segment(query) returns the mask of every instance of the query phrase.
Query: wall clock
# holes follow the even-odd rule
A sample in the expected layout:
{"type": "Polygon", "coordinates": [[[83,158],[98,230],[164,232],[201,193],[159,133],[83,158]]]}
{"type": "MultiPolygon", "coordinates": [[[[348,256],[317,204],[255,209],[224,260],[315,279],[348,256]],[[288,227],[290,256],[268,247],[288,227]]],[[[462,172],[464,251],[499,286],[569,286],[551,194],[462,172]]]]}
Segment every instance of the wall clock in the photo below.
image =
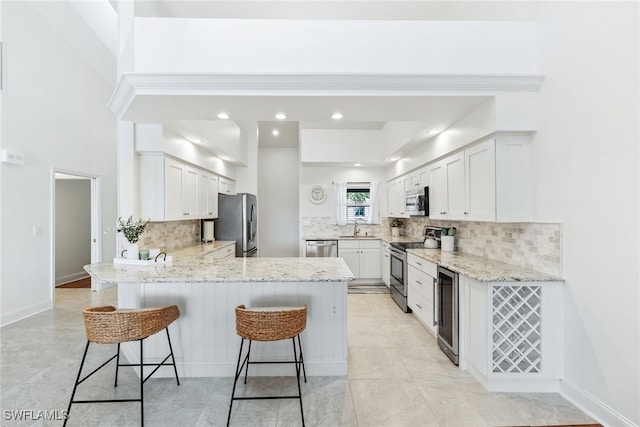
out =
{"type": "Polygon", "coordinates": [[[323,186],[319,185],[315,185],[311,188],[310,195],[310,200],[314,203],[322,203],[325,201],[326,197],[326,192],[323,186]]]}

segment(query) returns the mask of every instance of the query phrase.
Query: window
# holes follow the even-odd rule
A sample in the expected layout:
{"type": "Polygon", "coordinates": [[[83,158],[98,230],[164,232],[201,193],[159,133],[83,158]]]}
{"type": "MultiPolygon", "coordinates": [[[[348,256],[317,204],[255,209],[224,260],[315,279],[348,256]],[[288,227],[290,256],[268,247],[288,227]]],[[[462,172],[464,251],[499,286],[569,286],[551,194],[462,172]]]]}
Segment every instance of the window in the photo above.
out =
{"type": "Polygon", "coordinates": [[[346,195],[347,202],[346,209],[346,216],[347,222],[352,222],[357,219],[363,222],[369,222],[371,213],[371,193],[370,186],[367,182],[366,184],[349,184],[347,188],[346,195]]]}

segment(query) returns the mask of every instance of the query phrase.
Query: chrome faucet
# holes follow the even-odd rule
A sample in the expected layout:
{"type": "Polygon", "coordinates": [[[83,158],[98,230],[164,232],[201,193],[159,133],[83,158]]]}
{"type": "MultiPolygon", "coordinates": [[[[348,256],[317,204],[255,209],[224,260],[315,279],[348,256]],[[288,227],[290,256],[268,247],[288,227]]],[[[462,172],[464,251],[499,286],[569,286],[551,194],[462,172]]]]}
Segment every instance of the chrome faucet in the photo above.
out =
{"type": "Polygon", "coordinates": [[[360,232],[360,228],[358,226],[358,219],[360,218],[355,218],[354,221],[354,225],[353,236],[356,237],[357,237],[360,232]]]}

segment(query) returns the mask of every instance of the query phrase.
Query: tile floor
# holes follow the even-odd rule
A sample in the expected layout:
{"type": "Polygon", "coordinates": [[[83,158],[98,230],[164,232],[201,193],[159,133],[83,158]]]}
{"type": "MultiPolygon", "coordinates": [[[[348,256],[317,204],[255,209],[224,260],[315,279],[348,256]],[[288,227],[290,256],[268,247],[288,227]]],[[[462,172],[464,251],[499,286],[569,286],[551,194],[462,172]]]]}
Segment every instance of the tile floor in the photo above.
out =
{"type": "MultiPolygon", "coordinates": [[[[453,366],[438,348],[433,337],[426,332],[413,316],[402,313],[385,294],[349,294],[349,377],[311,377],[303,387],[306,426],[514,426],[593,423],[589,417],[556,394],[522,394],[488,393],[467,373],[453,366]]],[[[57,289],[56,308],[2,328],[0,366],[2,425],[62,425],[62,421],[37,419],[39,415],[60,417],[66,408],[85,343],[84,331],[80,310],[87,306],[116,303],[115,290],[94,293],[87,289],[57,289]],[[12,420],[10,410],[32,410],[31,420],[12,420]]],[[[145,422],[147,426],[225,426],[233,378],[183,378],[179,388],[173,379],[151,379],[145,385],[145,422]]],[[[298,401],[247,401],[235,403],[231,426],[300,426],[298,401]]],[[[134,403],[117,404],[73,405],[68,426],[133,426],[139,424],[139,405],[134,403]]],[[[113,369],[102,370],[85,389],[84,397],[129,396],[136,391],[136,378],[131,368],[124,368],[117,388],[112,387],[113,369]]],[[[293,377],[272,378],[253,378],[241,393],[281,392],[296,386],[293,377]]],[[[96,363],[114,350],[96,345],[91,361],[96,363]]]]}

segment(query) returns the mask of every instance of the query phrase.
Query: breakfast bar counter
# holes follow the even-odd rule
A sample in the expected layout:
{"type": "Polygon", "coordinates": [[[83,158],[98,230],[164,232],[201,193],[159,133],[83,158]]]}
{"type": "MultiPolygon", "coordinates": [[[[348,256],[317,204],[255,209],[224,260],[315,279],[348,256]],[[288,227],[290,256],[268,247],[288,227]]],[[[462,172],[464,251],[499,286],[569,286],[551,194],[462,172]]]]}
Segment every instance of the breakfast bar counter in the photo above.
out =
{"type": "MultiPolygon", "coordinates": [[[[175,305],[179,307],[182,316],[169,327],[179,374],[188,377],[233,376],[240,340],[235,331],[235,307],[242,304],[249,307],[300,306],[307,304],[307,327],[301,336],[307,375],[315,376],[339,376],[347,374],[347,284],[354,276],[341,258],[232,258],[218,259],[193,253],[199,251],[192,249],[174,252],[172,263],[147,266],[117,265],[110,263],[98,263],[85,266],[92,279],[104,283],[118,284],[118,309],[129,309],[175,305]]],[[[259,360],[291,360],[291,343],[286,340],[267,344],[255,343],[251,353],[259,360]]],[[[167,353],[166,340],[159,334],[145,341],[145,360],[160,361],[167,353]]],[[[288,364],[252,365],[253,375],[293,375],[296,371],[288,364]]],[[[135,345],[125,345],[122,349],[130,362],[136,363],[138,353],[135,345]]],[[[170,368],[163,367],[159,373],[169,378],[172,374],[170,368]]]]}

